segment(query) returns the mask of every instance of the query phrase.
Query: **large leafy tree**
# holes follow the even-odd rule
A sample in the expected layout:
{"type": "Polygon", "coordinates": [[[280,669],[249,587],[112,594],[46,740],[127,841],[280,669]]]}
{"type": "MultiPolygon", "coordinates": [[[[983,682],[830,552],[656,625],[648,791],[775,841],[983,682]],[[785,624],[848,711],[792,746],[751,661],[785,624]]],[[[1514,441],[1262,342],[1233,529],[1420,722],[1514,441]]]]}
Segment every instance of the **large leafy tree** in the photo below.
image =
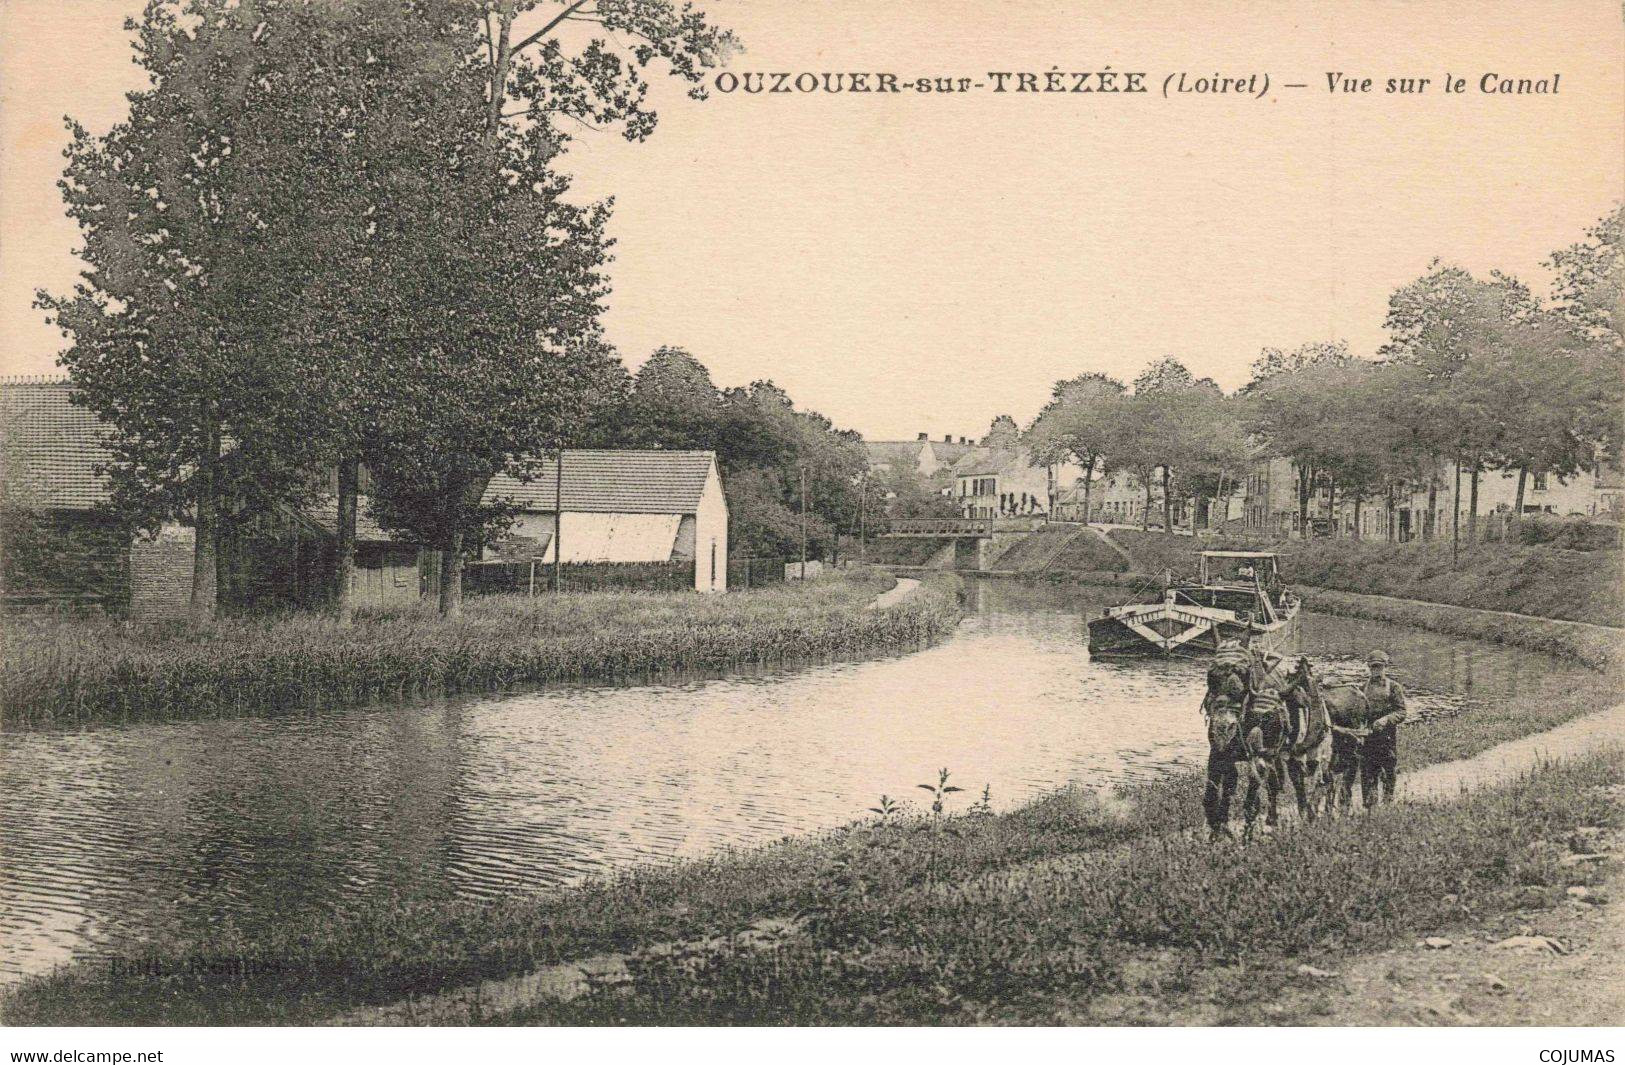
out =
{"type": "MultiPolygon", "coordinates": [[[[216,549],[221,513],[307,498],[312,488],[310,441],[323,437],[322,404],[313,402],[309,363],[279,342],[307,275],[305,267],[314,234],[344,215],[315,209],[324,184],[335,184],[325,204],[355,206],[335,183],[322,181],[333,165],[308,146],[321,140],[322,113],[332,114],[334,94],[310,83],[322,60],[299,32],[283,32],[311,7],[294,3],[153,0],[131,28],[137,61],[151,78],[149,87],[130,95],[129,117],[98,137],[73,122],[62,188],[68,210],[83,232],[84,277],[71,295],[41,293],[39,303],[72,342],[63,359],[83,401],[109,425],[113,505],[123,518],[142,528],[181,518],[196,528],[191,616],[200,622],[213,616],[216,603],[216,549]]],[[[327,250],[343,243],[343,226],[324,231],[327,250]]]]}
{"type": "Polygon", "coordinates": [[[1126,385],[1105,374],[1087,373],[1055,383],[1050,400],[1035,419],[1026,436],[1027,444],[1035,459],[1047,465],[1074,460],[1084,471],[1084,510],[1086,523],[1091,512],[1093,480],[1096,470],[1107,464],[1109,447],[1120,430],[1123,417],[1126,385]]]}
{"type": "MultiPolygon", "coordinates": [[[[1414,390],[1408,403],[1393,413],[1422,451],[1451,459],[1469,476],[1468,542],[1476,541],[1479,478],[1507,432],[1507,421],[1490,382],[1489,368],[1513,356],[1520,327],[1534,321],[1540,309],[1525,285],[1497,272],[1487,281],[1474,278],[1464,270],[1435,261],[1426,275],[1398,289],[1390,298],[1387,324],[1391,339],[1381,351],[1388,360],[1410,366],[1414,390]]],[[[1430,512],[1434,509],[1431,489],[1430,512]]]]}
{"type": "Polygon", "coordinates": [[[1625,352],[1625,205],[1621,205],[1601,219],[1587,231],[1585,239],[1553,254],[1548,263],[1556,275],[1553,284],[1553,308],[1577,329],[1585,339],[1615,354],[1625,352]]]}

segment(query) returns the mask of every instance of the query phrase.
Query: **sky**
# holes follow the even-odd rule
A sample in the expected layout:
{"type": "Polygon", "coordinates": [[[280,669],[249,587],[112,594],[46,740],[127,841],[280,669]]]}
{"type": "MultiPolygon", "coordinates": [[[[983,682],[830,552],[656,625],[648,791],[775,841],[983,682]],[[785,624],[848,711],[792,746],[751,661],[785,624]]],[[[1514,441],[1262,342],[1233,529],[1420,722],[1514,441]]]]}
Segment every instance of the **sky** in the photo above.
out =
{"type": "MultiPolygon", "coordinates": [[[[1344,338],[1359,355],[1377,350],[1388,295],[1439,257],[1479,273],[1501,268],[1545,290],[1545,257],[1572,242],[1625,195],[1625,37],[1619,0],[1285,3],[1224,3],[931,0],[705,0],[699,5],[744,42],[729,72],[875,72],[988,80],[989,71],[1146,72],[1147,95],[993,93],[866,95],[720,93],[695,103],[670,78],[656,85],[660,127],[641,145],[604,133],[582,133],[567,159],[580,199],[615,196],[608,336],[633,369],[661,344],[691,350],[723,386],[770,378],[807,406],[872,439],[980,435],[1001,412],[1027,423],[1058,379],[1093,370],[1129,379],[1164,354],[1235,389],[1262,348],[1344,338]],[[1160,94],[1165,76],[1196,77],[1269,75],[1265,96],[1160,94]],[[1556,95],[1480,94],[1482,74],[1561,79],[1556,95]],[[1328,72],[1375,79],[1371,93],[1329,94],[1328,72]],[[1385,95],[1387,77],[1430,77],[1423,94],[1385,95]],[[1467,79],[1464,93],[1441,93],[1445,72],[1467,79]]],[[[129,0],[0,0],[0,374],[49,373],[64,342],[31,306],[34,289],[66,290],[77,277],[76,231],[59,204],[65,114],[100,132],[124,114],[123,94],[142,84],[121,23],[141,5],[129,0]]]]}

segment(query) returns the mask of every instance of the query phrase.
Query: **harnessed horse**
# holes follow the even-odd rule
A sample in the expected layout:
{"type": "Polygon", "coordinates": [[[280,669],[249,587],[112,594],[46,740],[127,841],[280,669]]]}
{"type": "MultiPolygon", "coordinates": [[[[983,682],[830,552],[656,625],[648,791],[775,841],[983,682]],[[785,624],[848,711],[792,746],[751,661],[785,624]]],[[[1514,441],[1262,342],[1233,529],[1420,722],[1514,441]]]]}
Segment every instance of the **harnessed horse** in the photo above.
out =
{"type": "Polygon", "coordinates": [[[1248,781],[1243,804],[1246,837],[1250,838],[1260,805],[1259,787],[1267,793],[1266,825],[1278,822],[1278,799],[1286,780],[1291,779],[1300,815],[1312,820],[1328,783],[1331,725],[1307,659],[1300,656],[1291,671],[1286,671],[1284,660],[1264,661],[1244,651],[1245,659],[1223,654],[1210,669],[1203,707],[1208,716],[1209,758],[1204,808],[1211,835],[1228,835],[1228,810],[1240,779],[1248,781]]]}

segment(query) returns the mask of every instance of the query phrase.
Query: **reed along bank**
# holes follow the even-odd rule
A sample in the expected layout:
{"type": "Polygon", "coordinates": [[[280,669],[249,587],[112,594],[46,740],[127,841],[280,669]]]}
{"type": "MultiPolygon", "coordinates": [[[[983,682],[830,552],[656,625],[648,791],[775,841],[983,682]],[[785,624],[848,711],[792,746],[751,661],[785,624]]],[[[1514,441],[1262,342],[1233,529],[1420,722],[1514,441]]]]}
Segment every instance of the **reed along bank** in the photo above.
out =
{"type": "Polygon", "coordinates": [[[6,653],[0,665],[0,704],[7,729],[226,716],[367,704],[378,700],[557,683],[625,680],[675,671],[703,671],[914,650],[948,635],[960,620],[957,577],[933,577],[901,602],[879,610],[866,606],[896,582],[883,572],[861,572],[711,596],[689,593],[589,592],[536,596],[498,595],[469,599],[459,620],[444,621],[428,606],[363,615],[348,629],[318,615],[226,618],[197,631],[181,623],[135,624],[94,617],[9,617],[4,622],[6,653]]]}

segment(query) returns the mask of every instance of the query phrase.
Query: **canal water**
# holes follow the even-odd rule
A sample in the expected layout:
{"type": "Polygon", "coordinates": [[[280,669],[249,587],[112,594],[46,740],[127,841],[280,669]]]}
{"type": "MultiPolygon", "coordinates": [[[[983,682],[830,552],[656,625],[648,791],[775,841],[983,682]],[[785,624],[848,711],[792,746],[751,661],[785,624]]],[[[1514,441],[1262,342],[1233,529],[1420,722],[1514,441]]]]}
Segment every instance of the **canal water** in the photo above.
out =
{"type": "MultiPolygon", "coordinates": [[[[1085,622],[1113,592],[984,580],[968,587],[968,616],[952,639],[924,651],[899,657],[611,687],[574,687],[292,716],[6,734],[0,768],[0,979],[12,980],[88,954],[139,954],[145,942],[229,922],[248,932],[300,911],[327,912],[370,898],[496,897],[564,884],[598,872],[835,826],[863,816],[882,794],[918,804],[943,766],[966,791],[953,797],[962,809],[988,787],[997,810],[1069,782],[1096,788],[1201,764],[1206,750],[1198,709],[1203,669],[1199,662],[1096,662],[1087,656],[1085,622]]],[[[1303,651],[1356,666],[1369,647],[1386,647],[1421,713],[1471,713],[1475,707],[1562,689],[1587,673],[1550,656],[1359,621],[1310,616],[1304,620],[1303,651]]]]}

